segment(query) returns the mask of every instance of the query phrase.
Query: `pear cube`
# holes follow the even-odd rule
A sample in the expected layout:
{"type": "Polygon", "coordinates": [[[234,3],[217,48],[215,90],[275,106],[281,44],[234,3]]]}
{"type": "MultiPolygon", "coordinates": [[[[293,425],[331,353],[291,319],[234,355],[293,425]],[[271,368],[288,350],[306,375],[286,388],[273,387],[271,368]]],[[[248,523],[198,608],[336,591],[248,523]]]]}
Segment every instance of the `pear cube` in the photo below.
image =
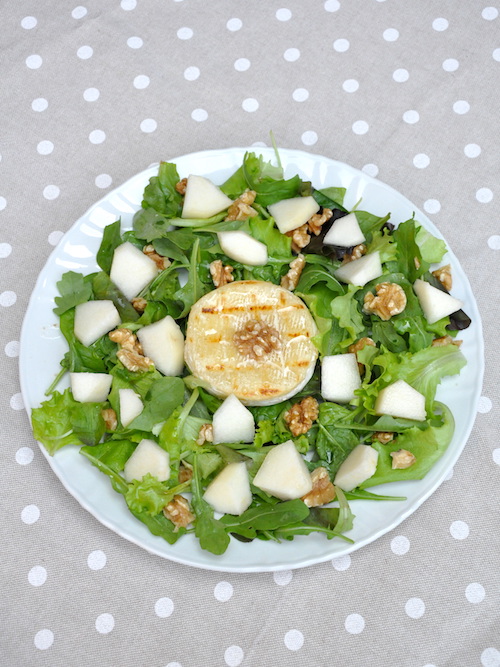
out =
{"type": "Polygon", "coordinates": [[[425,396],[416,390],[404,380],[398,380],[381,390],[378,395],[375,404],[375,413],[378,415],[387,415],[420,421],[426,420],[425,396]]]}
{"type": "Polygon", "coordinates": [[[375,252],[365,255],[360,258],[345,264],[335,271],[334,275],[340,281],[362,287],[367,283],[381,276],[383,272],[379,252],[375,252]]]}
{"type": "Polygon", "coordinates": [[[182,218],[208,218],[228,208],[233,202],[230,198],[225,195],[220,189],[208,179],[204,177],[196,175],[190,175],[187,180],[187,184],[184,199],[182,214],[182,218]]]}
{"type": "Polygon", "coordinates": [[[224,401],[216,411],[213,416],[213,444],[242,442],[247,443],[253,442],[255,435],[255,424],[253,415],[240,401],[235,395],[231,394],[224,401]]]}
{"type": "Polygon", "coordinates": [[[271,495],[283,500],[291,500],[300,498],[311,491],[312,487],[311,476],[302,456],[297,450],[293,441],[289,440],[284,443],[272,447],[270,451],[266,456],[253,481],[254,485],[271,495]]]}
{"type": "Polygon", "coordinates": [[[112,384],[112,376],[105,373],[79,372],[72,372],[70,375],[70,385],[74,400],[78,402],[94,402],[98,403],[106,401],[108,395],[112,384]]]}
{"type": "Polygon", "coordinates": [[[347,215],[337,219],[326,234],[323,240],[324,244],[348,248],[363,243],[366,239],[360,227],[355,213],[352,212],[347,215]]]}
{"type": "Polygon", "coordinates": [[[133,389],[127,388],[121,388],[119,391],[119,400],[120,420],[123,427],[127,427],[142,411],[144,407],[143,402],[133,389]]]}
{"type": "Polygon", "coordinates": [[[149,357],[154,363],[157,369],[167,376],[176,376],[182,374],[184,366],[184,337],[179,326],[170,315],[152,324],[143,327],[136,332],[143,349],[145,355],[149,357]]]}
{"type": "Polygon", "coordinates": [[[124,477],[128,483],[136,480],[140,481],[148,473],[160,481],[166,481],[170,476],[170,459],[169,454],[158,445],[155,441],[148,439],[143,439],[139,443],[134,451],[127,461],[124,467],[124,477]]]}
{"type": "Polygon", "coordinates": [[[120,316],[114,304],[111,300],[96,300],[82,303],[77,305],[75,309],[74,330],[75,336],[83,345],[88,346],[95,342],[104,335],[120,324],[120,316]]]}
{"type": "Polygon", "coordinates": [[[350,491],[357,487],[372,476],[376,470],[378,459],[378,452],[371,446],[360,444],[354,448],[340,466],[334,480],[334,485],[338,486],[344,491],[350,491]]]}
{"type": "Polygon", "coordinates": [[[224,253],[232,259],[246,265],[255,266],[261,266],[266,264],[268,260],[267,246],[254,238],[247,233],[242,231],[226,231],[217,233],[219,243],[224,253]]]}
{"type": "Polygon", "coordinates": [[[463,305],[462,301],[439,289],[421,279],[417,279],[413,286],[427,321],[432,324],[445,317],[461,309],[463,305]]]}
{"type": "Polygon", "coordinates": [[[247,468],[245,462],[234,462],[227,465],[214,479],[207,488],[204,494],[203,498],[214,510],[223,514],[240,515],[249,507],[252,501],[252,496],[247,468]]]}
{"type": "Polygon", "coordinates": [[[361,379],[355,353],[346,353],[323,357],[321,364],[321,395],[326,400],[341,403],[347,403],[355,398],[355,390],[360,388],[361,384],[361,379]]]}
{"type": "Polygon", "coordinates": [[[268,206],[268,210],[274,219],[279,230],[284,234],[297,228],[304,224],[319,210],[320,206],[312,196],[296,197],[282,200],[268,206]]]}
{"type": "Polygon", "coordinates": [[[111,281],[119,288],[126,298],[130,300],[136,296],[155,278],[159,271],[155,262],[135,246],[129,242],[125,242],[117,247],[114,252],[113,257],[110,274],[111,281]]]}

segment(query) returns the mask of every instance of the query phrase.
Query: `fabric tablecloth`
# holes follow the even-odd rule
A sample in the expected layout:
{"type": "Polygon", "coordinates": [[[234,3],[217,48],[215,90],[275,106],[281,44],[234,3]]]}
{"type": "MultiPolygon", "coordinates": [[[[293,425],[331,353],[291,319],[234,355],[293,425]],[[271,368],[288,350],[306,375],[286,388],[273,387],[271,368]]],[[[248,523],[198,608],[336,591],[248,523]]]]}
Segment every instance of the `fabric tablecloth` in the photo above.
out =
{"type": "Polygon", "coordinates": [[[6,667],[289,667],[451,667],[500,667],[500,475],[498,337],[500,94],[500,5],[483,2],[351,0],[256,2],[175,0],[81,0],[85,3],[23,1],[1,4],[0,258],[1,470],[1,607],[0,663],[6,667]],[[248,574],[215,572],[188,567],[150,554],[101,525],[63,488],[33,439],[20,390],[18,370],[20,327],[38,274],[63,235],[96,200],[152,163],[203,149],[269,145],[272,130],[279,147],[301,149],[343,161],[393,186],[428,214],[448,242],[469,277],[483,320],[486,354],[485,378],[474,427],[461,457],[439,489],[396,529],[351,555],[303,569],[248,574]]]}

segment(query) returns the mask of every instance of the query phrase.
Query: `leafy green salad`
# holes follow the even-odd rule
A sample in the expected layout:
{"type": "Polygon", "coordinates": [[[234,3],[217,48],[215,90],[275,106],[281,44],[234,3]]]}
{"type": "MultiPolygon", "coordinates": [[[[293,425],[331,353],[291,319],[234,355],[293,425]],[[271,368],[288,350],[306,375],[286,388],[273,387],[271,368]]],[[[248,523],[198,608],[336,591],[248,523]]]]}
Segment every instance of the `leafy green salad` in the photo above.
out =
{"type": "Polygon", "coordinates": [[[162,162],[144,191],[141,209],[135,213],[132,230],[124,231],[120,220],[106,226],[96,260],[100,270],[85,276],[70,270],[59,279],[55,310],[68,348],[59,373],[46,393],[47,398],[31,415],[34,436],[52,456],[64,446],[79,447],[83,465],[92,464],[107,477],[132,514],[154,534],[171,544],[192,532],[203,549],[220,556],[232,540],[292,540],[295,536],[315,533],[352,542],[346,534],[353,528],[355,500],[399,500],[403,498],[371,492],[369,488],[396,481],[422,479],[445,452],[455,431],[451,409],[434,398],[443,377],[458,374],[466,362],[455,335],[471,322],[460,307],[439,318],[440,298],[451,298],[448,267],[437,269],[446,254],[445,242],[433,236],[414,218],[393,223],[388,212],[383,218],[363,210],[361,200],[351,212],[344,208],[345,189],[334,185],[319,189],[296,175],[286,180],[278,157],[276,166],[253,152],[247,152],[240,167],[217,189],[236,204],[244,202],[233,216],[227,208],[209,216],[183,217],[186,182],[174,163],[162,162]],[[225,401],[181,361],[181,372],[163,373],[138,345],[141,330],[169,317],[184,337],[191,309],[205,295],[218,288],[214,266],[225,273],[227,281],[261,281],[286,286],[305,303],[316,324],[315,346],[319,356],[312,376],[296,395],[278,403],[245,406],[253,417],[255,428],[253,442],[215,442],[209,437],[214,415],[225,401]],[[291,440],[309,473],[322,469],[324,486],[334,490],[328,495],[318,504],[305,498],[275,495],[254,484],[255,477],[271,451],[291,440]],[[234,463],[244,463],[251,492],[248,506],[238,513],[219,513],[204,495],[223,470],[234,463]],[[152,279],[132,298],[110,278],[116,250],[128,243],[156,264],[152,279]],[[322,369],[326,360],[354,354],[360,379],[349,400],[333,401],[323,387],[322,369]],[[78,308],[93,301],[111,302],[117,315],[103,334],[90,342],[78,333],[78,308]],[[241,231],[267,248],[267,262],[248,265],[223,251],[221,232],[241,231]],[[275,203],[309,197],[318,210],[313,217],[283,234],[271,212],[275,203]],[[167,455],[165,474],[158,475],[154,466],[138,479],[124,474],[130,458],[145,439],[167,455]],[[380,406],[380,396],[398,381],[421,399],[421,415],[380,406]],[[354,462],[354,486],[340,483],[339,471],[361,444],[374,456],[371,472],[360,476],[354,462]],[[364,241],[349,246],[328,242],[328,235],[337,223],[352,213],[364,241]],[[376,254],[381,270],[367,281],[345,278],[343,268],[376,254]],[[311,398],[315,408],[305,428],[295,429],[289,415],[311,398]],[[108,379],[103,399],[92,393],[82,398],[89,377],[108,379]],[[140,406],[131,419],[123,416],[125,396],[132,397],[140,406]],[[59,392],[59,382],[69,372],[72,386],[59,392]],[[290,283],[291,264],[300,258],[300,266],[290,283]]]}

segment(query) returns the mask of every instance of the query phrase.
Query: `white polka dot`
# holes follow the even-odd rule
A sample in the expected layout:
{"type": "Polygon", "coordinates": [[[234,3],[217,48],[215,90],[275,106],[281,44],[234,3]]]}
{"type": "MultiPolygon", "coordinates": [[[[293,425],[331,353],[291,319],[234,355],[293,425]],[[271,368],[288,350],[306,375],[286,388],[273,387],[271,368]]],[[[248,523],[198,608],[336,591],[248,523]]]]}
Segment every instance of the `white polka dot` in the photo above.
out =
{"type": "Polygon", "coordinates": [[[427,213],[433,214],[438,213],[441,209],[441,205],[439,201],[435,199],[429,199],[425,201],[423,205],[424,209],[427,213]]]}
{"type": "Polygon", "coordinates": [[[421,618],[425,612],[425,603],[419,598],[409,598],[405,605],[405,612],[410,618],[417,619],[421,618]]]}
{"type": "Polygon", "coordinates": [[[285,8],[281,8],[277,10],[275,15],[278,20],[284,22],[290,20],[292,16],[292,12],[289,9],[285,8]]]}
{"type": "Polygon", "coordinates": [[[482,667],[500,667],[500,651],[493,647],[487,647],[481,654],[481,663],[482,667]]]}
{"type": "Polygon", "coordinates": [[[99,97],[100,96],[100,92],[98,89],[94,88],[89,88],[84,91],[83,96],[85,100],[85,101],[92,102],[96,101],[99,97]]]}
{"type": "Polygon", "coordinates": [[[243,24],[241,20],[237,18],[232,18],[227,21],[226,26],[228,30],[233,32],[237,31],[241,29],[243,24]]]}
{"type": "Polygon", "coordinates": [[[22,19],[21,24],[22,27],[27,30],[33,29],[37,24],[37,20],[35,17],[31,16],[27,16],[22,19]]]}
{"type": "Polygon", "coordinates": [[[464,153],[467,157],[471,158],[475,158],[479,156],[481,152],[481,147],[474,143],[470,143],[472,144],[467,144],[464,148],[464,153]]]}
{"type": "Polygon", "coordinates": [[[481,396],[478,401],[477,410],[480,413],[484,414],[490,412],[492,408],[492,402],[490,398],[486,396],[481,396]]]}
{"type": "Polygon", "coordinates": [[[367,133],[369,129],[369,126],[367,122],[362,120],[357,120],[359,121],[354,122],[352,126],[352,130],[355,134],[359,135],[363,135],[367,133]]]}
{"type": "Polygon", "coordinates": [[[52,231],[48,236],[48,239],[47,239],[50,245],[55,246],[57,245],[63,236],[64,235],[62,231],[52,231]]]}
{"type": "Polygon", "coordinates": [[[293,578],[293,574],[292,570],[284,570],[282,571],[278,571],[273,573],[273,579],[275,583],[280,586],[284,586],[289,584],[293,578]]]}
{"type": "Polygon", "coordinates": [[[136,89],[140,90],[144,89],[148,87],[150,83],[150,78],[146,75],[139,75],[134,78],[133,84],[136,89]]]}
{"type": "MultiPolygon", "coordinates": [[[[15,393],[10,399],[10,407],[14,410],[18,411],[24,409],[24,402],[21,393],[15,393]]],[[[13,302],[14,304],[17,299],[17,298],[14,294],[15,298],[13,302]]]]}
{"type": "Polygon", "coordinates": [[[6,258],[11,255],[12,250],[12,246],[8,243],[0,243],[0,258],[6,258]]]}
{"type": "Polygon", "coordinates": [[[406,69],[402,68],[398,68],[400,69],[396,69],[393,73],[393,80],[396,82],[400,83],[408,81],[409,77],[409,73],[406,69]]]}
{"type": "Polygon", "coordinates": [[[84,45],[77,50],[77,55],[79,59],[85,60],[91,58],[93,54],[93,48],[87,45],[84,45]]]}
{"type": "Polygon", "coordinates": [[[44,98],[36,98],[32,103],[32,110],[37,112],[41,112],[47,109],[48,105],[48,101],[44,98]]]}
{"type": "Polygon", "coordinates": [[[329,12],[335,12],[339,10],[340,8],[340,2],[337,0],[326,0],[324,4],[324,9],[329,12]]]}
{"type": "Polygon", "coordinates": [[[500,62],[500,48],[497,48],[492,52],[492,56],[495,61],[500,62]]]}
{"type": "Polygon", "coordinates": [[[493,192],[488,188],[484,187],[479,189],[476,192],[476,200],[482,203],[489,203],[493,198],[493,192]]]}
{"type": "Polygon", "coordinates": [[[7,204],[7,201],[5,197],[1,196],[0,197],[0,211],[5,209],[7,204]]]}
{"type": "Polygon", "coordinates": [[[8,290],[0,293],[0,306],[9,307],[15,304],[17,300],[17,295],[12,291],[8,290]]]}
{"type": "Polygon", "coordinates": [[[150,133],[154,132],[157,128],[157,121],[153,119],[149,118],[148,119],[144,119],[140,124],[140,128],[142,132],[146,133],[150,133]]]}
{"type": "Polygon", "coordinates": [[[174,603],[170,598],[166,597],[162,597],[157,600],[154,607],[156,615],[161,618],[166,618],[172,615],[174,608],[174,603]]]}
{"type": "Polygon", "coordinates": [[[222,582],[217,583],[214,589],[214,596],[217,601],[221,602],[225,602],[231,599],[233,592],[233,587],[230,583],[225,581],[220,581],[222,582]]]}
{"type": "Polygon", "coordinates": [[[41,155],[48,155],[52,153],[54,149],[54,144],[48,140],[44,140],[44,141],[39,142],[37,146],[37,152],[41,155]]]}
{"type": "Polygon", "coordinates": [[[35,566],[28,572],[28,580],[31,585],[37,587],[42,585],[46,582],[47,576],[47,572],[45,568],[41,566],[35,566]]]}
{"type": "Polygon", "coordinates": [[[192,29],[187,27],[181,27],[177,32],[177,37],[182,40],[188,40],[192,38],[194,33],[192,29]]]}
{"type": "Polygon", "coordinates": [[[495,448],[492,453],[492,457],[493,461],[495,464],[500,466],[500,448],[495,448]]]}
{"type": "Polygon", "coordinates": [[[120,5],[123,10],[128,11],[133,10],[135,9],[137,4],[136,0],[121,0],[121,1],[120,5]]]}
{"type": "Polygon", "coordinates": [[[452,468],[451,468],[446,475],[444,479],[444,481],[450,481],[453,477],[454,473],[454,469],[452,468]]]}
{"type": "Polygon", "coordinates": [[[194,109],[191,114],[191,118],[196,121],[198,122],[202,122],[207,120],[208,116],[208,112],[204,109],[198,108],[199,109],[194,109]]]}
{"type": "Polygon", "coordinates": [[[483,9],[482,14],[482,18],[489,21],[494,20],[498,17],[499,13],[497,8],[495,7],[487,7],[483,9]]]}
{"type": "Polygon", "coordinates": [[[356,92],[359,88],[359,83],[357,80],[353,79],[348,79],[343,82],[342,86],[344,91],[350,93],[356,92]]]}
{"type": "Polygon", "coordinates": [[[19,354],[20,346],[19,341],[15,340],[11,341],[10,341],[6,344],[4,350],[7,357],[14,358],[19,356],[19,354]]]}
{"type": "Polygon", "coordinates": [[[379,170],[378,166],[372,163],[368,163],[362,167],[362,172],[370,176],[375,177],[379,174],[379,170]]]}
{"type": "Polygon", "coordinates": [[[399,37],[399,32],[397,29],[391,28],[387,28],[383,33],[383,39],[388,42],[392,42],[396,41],[399,37]]]}
{"type": "Polygon", "coordinates": [[[450,526],[450,533],[452,537],[458,540],[462,540],[467,538],[469,534],[469,528],[468,524],[460,520],[458,520],[453,522],[450,526]]]}
{"type": "Polygon", "coordinates": [[[101,550],[94,550],[88,555],[87,560],[87,564],[90,569],[94,571],[100,570],[104,568],[107,562],[107,558],[105,553],[101,550]]]}
{"type": "Polygon", "coordinates": [[[309,97],[309,92],[307,89],[303,88],[298,88],[293,91],[292,97],[294,101],[301,102],[306,101],[309,97]]]}
{"type": "Polygon", "coordinates": [[[72,17],[75,19],[80,19],[87,15],[87,10],[85,7],[81,6],[77,6],[72,12],[72,17]]]}
{"type": "Polygon", "coordinates": [[[258,101],[254,98],[246,98],[242,103],[242,108],[246,111],[251,113],[257,111],[259,107],[259,105],[258,101]]]}
{"type": "Polygon", "coordinates": [[[110,175],[106,174],[101,174],[96,177],[95,181],[95,185],[101,189],[105,189],[109,187],[112,183],[112,178],[110,175]]]}
{"type": "Polygon", "coordinates": [[[143,45],[143,41],[140,37],[136,36],[131,37],[127,39],[127,44],[129,48],[136,49],[140,49],[143,45]]]}
{"type": "Polygon", "coordinates": [[[459,67],[459,63],[456,59],[450,58],[445,60],[444,59],[442,66],[444,70],[448,72],[452,72],[456,71],[459,67]]]}
{"type": "Polygon", "coordinates": [[[300,57],[300,50],[296,48],[289,48],[284,52],[283,56],[285,60],[289,62],[293,62],[297,61],[300,57]]]}
{"type": "Polygon", "coordinates": [[[30,464],[33,460],[34,456],[34,451],[29,447],[20,447],[16,452],[15,459],[18,464],[22,465],[26,465],[30,464]]]}
{"type": "Polygon", "coordinates": [[[409,551],[410,547],[410,542],[408,538],[400,535],[393,538],[390,544],[392,552],[397,555],[405,555],[409,551]]]}
{"type": "Polygon", "coordinates": [[[463,100],[458,100],[460,101],[456,101],[453,105],[453,111],[458,114],[463,115],[467,113],[470,109],[470,105],[467,101],[463,100]]]}
{"type": "Polygon", "coordinates": [[[106,135],[104,131],[100,130],[93,130],[89,135],[89,140],[91,143],[96,145],[104,142],[106,138],[106,135]]]}
{"type": "Polygon", "coordinates": [[[447,19],[443,18],[437,18],[433,21],[432,26],[434,30],[440,32],[444,31],[449,27],[449,23],[447,19]]]}
{"type": "Polygon", "coordinates": [[[34,644],[36,648],[40,650],[44,650],[49,649],[52,645],[54,641],[54,635],[52,631],[48,629],[44,629],[37,632],[34,638],[34,644]]]}
{"type": "Polygon", "coordinates": [[[345,624],[345,630],[351,634],[360,634],[364,630],[365,626],[365,621],[363,617],[359,614],[351,614],[346,617],[345,624]]]}
{"type": "Polygon", "coordinates": [[[45,199],[49,200],[53,200],[57,198],[60,194],[60,190],[58,186],[52,184],[47,186],[46,186],[43,191],[43,195],[45,199]]]}
{"type": "MultiPolygon", "coordinates": [[[[488,245],[491,249],[496,250],[500,250],[500,235],[493,235],[489,237],[488,241],[488,245]]],[[[481,401],[483,397],[479,400],[481,401]]]]}
{"type": "Polygon", "coordinates": [[[250,64],[251,64],[249,60],[245,58],[240,58],[235,61],[234,66],[236,70],[241,72],[246,71],[250,68],[250,64]]]}
{"type": "Polygon", "coordinates": [[[331,560],[333,568],[337,571],[344,571],[348,570],[351,565],[351,559],[350,555],[346,555],[331,560]]]}
{"type": "Polygon", "coordinates": [[[242,662],[244,657],[244,653],[240,646],[232,645],[227,648],[224,653],[224,658],[225,662],[228,667],[239,667],[242,662]]]}
{"type": "Polygon", "coordinates": [[[41,67],[43,61],[40,55],[34,54],[27,57],[25,63],[26,61],[26,66],[30,69],[37,69],[41,67]]]}
{"type": "Polygon", "coordinates": [[[199,78],[200,74],[200,72],[199,68],[194,66],[190,66],[184,70],[184,78],[188,81],[193,81],[199,78]]]}
{"type": "Polygon", "coordinates": [[[299,630],[293,629],[287,632],[284,637],[284,643],[286,647],[290,650],[295,651],[301,649],[304,643],[304,636],[299,630]]]}
{"type": "Polygon", "coordinates": [[[21,515],[21,519],[26,525],[31,525],[38,521],[40,516],[40,512],[39,508],[35,505],[29,505],[22,509],[21,515]]]}
{"type": "Polygon", "coordinates": [[[335,51],[340,53],[345,52],[349,49],[350,45],[349,41],[348,40],[344,38],[340,38],[340,39],[335,40],[333,44],[333,47],[335,51]]]}
{"type": "Polygon", "coordinates": [[[420,169],[425,168],[430,164],[430,158],[425,154],[421,153],[414,156],[413,161],[414,166],[420,169]]]}
{"type": "Polygon", "coordinates": [[[107,634],[114,629],[115,621],[113,615],[108,613],[103,613],[96,618],[95,625],[96,630],[101,634],[107,634]]]}
{"type": "Polygon", "coordinates": [[[482,602],[485,598],[486,593],[484,587],[479,583],[471,583],[466,587],[465,594],[466,598],[470,603],[475,604],[482,602]]]}
{"type": "Polygon", "coordinates": [[[301,136],[302,143],[307,146],[310,146],[315,144],[318,140],[318,136],[316,132],[309,130],[310,131],[305,131],[301,136]]]}

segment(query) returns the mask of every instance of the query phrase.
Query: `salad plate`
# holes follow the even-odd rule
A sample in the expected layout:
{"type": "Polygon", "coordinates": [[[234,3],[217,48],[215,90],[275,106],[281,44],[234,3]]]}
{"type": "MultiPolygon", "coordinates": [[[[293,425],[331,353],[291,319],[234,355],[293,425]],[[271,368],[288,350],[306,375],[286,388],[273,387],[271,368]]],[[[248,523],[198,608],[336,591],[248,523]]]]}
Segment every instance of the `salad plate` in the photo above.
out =
{"type": "MultiPolygon", "coordinates": [[[[202,549],[193,534],[186,534],[173,545],[154,535],[128,511],[122,496],[114,491],[106,478],[72,446],[61,449],[53,456],[41,449],[55,474],[70,494],[101,523],[122,537],[152,553],[175,562],[211,570],[231,572],[259,572],[299,568],[341,557],[370,543],[392,530],[414,512],[444,481],[462,452],[472,429],[481,390],[484,364],[481,320],[469,282],[457,259],[447,244],[448,251],[443,261],[451,265],[454,279],[453,295],[462,301],[464,310],[472,320],[469,328],[461,332],[462,350],[467,362],[460,374],[445,378],[438,388],[436,399],[451,408],[455,421],[455,431],[448,449],[422,480],[394,482],[384,486],[383,493],[406,498],[396,501],[353,500],[351,506],[356,517],[353,528],[347,535],[353,543],[337,539],[328,540],[321,534],[298,536],[292,541],[272,542],[243,542],[233,539],[225,553],[217,556],[202,549]]],[[[59,328],[58,319],[53,312],[57,290],[56,284],[66,271],[75,271],[86,275],[97,270],[96,256],[105,226],[121,218],[123,231],[132,229],[133,215],[140,208],[144,190],[150,178],[157,175],[159,165],[152,165],[111,192],[93,206],[71,227],[51,254],[35,285],[24,320],[21,334],[20,373],[22,395],[28,412],[45,401],[45,393],[58,373],[60,360],[68,349],[59,328]]],[[[279,149],[285,179],[297,175],[317,188],[335,187],[346,188],[344,207],[351,211],[361,199],[363,209],[379,216],[391,214],[390,221],[396,224],[413,217],[436,238],[443,239],[439,231],[426,215],[393,188],[345,164],[325,157],[296,150],[279,149]]],[[[181,179],[192,173],[207,177],[216,184],[221,184],[240,167],[247,149],[233,148],[194,153],[168,160],[176,164],[181,179]]],[[[253,148],[266,160],[273,161],[276,153],[272,148],[253,148]]],[[[59,388],[68,386],[68,378],[62,378],[59,388]]]]}

